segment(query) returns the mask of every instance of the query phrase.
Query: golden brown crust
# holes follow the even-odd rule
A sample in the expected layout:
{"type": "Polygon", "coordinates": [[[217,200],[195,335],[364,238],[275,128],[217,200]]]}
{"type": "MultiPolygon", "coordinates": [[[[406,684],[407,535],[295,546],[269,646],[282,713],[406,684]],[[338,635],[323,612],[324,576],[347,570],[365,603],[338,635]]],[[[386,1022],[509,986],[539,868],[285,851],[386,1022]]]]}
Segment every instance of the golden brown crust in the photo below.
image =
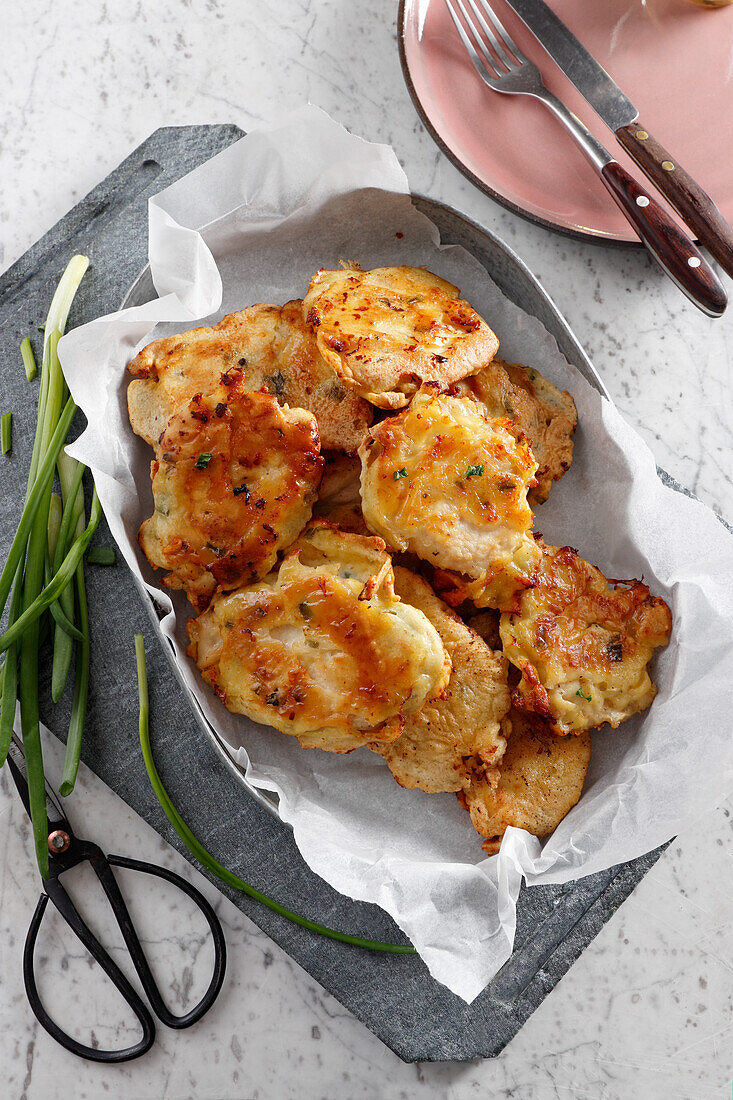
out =
{"type": "Polygon", "coordinates": [[[526,442],[515,438],[502,420],[487,421],[472,400],[439,393],[435,387],[424,386],[407,409],[372,427],[359,451],[362,462],[362,509],[367,525],[395,550],[413,552],[435,567],[469,575],[464,596],[483,606],[514,608],[519,592],[531,583],[542,555],[531,534],[532,513],[525,498],[537,465],[526,442]]]}
{"type": "Polygon", "coordinates": [[[486,839],[482,847],[489,853],[498,852],[505,830],[510,826],[526,830],[539,838],[550,834],[580,798],[590,760],[591,746],[590,734],[586,731],[573,738],[559,738],[540,720],[512,710],[506,750],[499,764],[500,777],[498,783],[492,782],[493,777],[476,773],[461,798],[478,833],[486,839]]]}
{"type": "Polygon", "coordinates": [[[390,409],[403,407],[422,382],[435,381],[444,386],[475,372],[490,361],[498,348],[498,340],[486,323],[460,296],[457,288],[423,269],[404,267],[383,268],[366,271],[351,267],[337,271],[320,270],[313,278],[303,304],[305,318],[315,332],[319,350],[345,384],[379,407],[390,409]]]}
{"type": "Polygon", "coordinates": [[[134,378],[128,388],[128,410],[133,430],[154,446],[172,413],[186,405],[197,392],[206,397],[222,384],[241,384],[247,391],[266,390],[281,403],[310,410],[317,418],[322,446],[355,452],[373,418],[370,405],[342,385],[334,371],[318,353],[315,340],[303,319],[300,299],[282,306],[257,304],[226,317],[214,327],[202,327],[148,344],[127,367],[134,378]]]}
{"type": "Polygon", "coordinates": [[[334,752],[347,752],[373,741],[389,741],[398,737],[406,716],[444,688],[450,674],[450,662],[435,628],[422,613],[394,596],[392,565],[381,540],[344,533],[326,523],[313,522],[285,558],[278,573],[228,595],[216,596],[207,612],[189,623],[190,652],[206,680],[229,709],[297,737],[303,747],[317,747],[334,752]]]}
{"type": "Polygon", "coordinates": [[[655,648],[668,644],[672,623],[670,610],[662,599],[650,596],[649,588],[639,581],[609,582],[597,568],[582,559],[573,548],[545,546],[537,586],[522,595],[519,613],[502,615],[500,630],[505,654],[523,675],[512,699],[517,708],[544,716],[558,734],[576,733],[608,723],[614,728],[632,715],[650,706],[656,692],[647,668],[655,648]]]}
{"type": "Polygon", "coordinates": [[[528,493],[528,501],[534,505],[542,503],[547,499],[552,483],[564,475],[572,463],[573,451],[573,434],[577,425],[577,411],[571,394],[559,390],[533,368],[514,363],[510,364],[495,358],[489,365],[474,375],[457,384],[456,391],[459,395],[474,396],[488,417],[507,417],[518,431],[525,435],[539,465],[535,475],[537,483],[528,493]]]}
{"type": "Polygon", "coordinates": [[[152,565],[169,571],[163,582],[170,588],[183,588],[198,611],[206,607],[216,588],[227,590],[261,579],[274,565],[279,551],[287,548],[307,524],[322,472],[315,417],[300,409],[281,409],[275,398],[263,393],[241,393],[235,385],[203,398],[198,394],[183,411],[173,415],[161,437],[151,469],[155,513],[141,525],[139,539],[141,547],[152,565]]]}
{"type": "Polygon", "coordinates": [[[418,711],[406,717],[401,736],[389,744],[369,746],[385,758],[397,782],[407,789],[419,788],[430,793],[458,791],[468,786],[477,766],[487,772],[495,768],[504,751],[505,741],[501,731],[501,722],[509,709],[510,701],[507,683],[507,662],[500,653],[495,653],[440,600],[422,578],[400,567],[395,567],[395,590],[402,600],[423,612],[439,633],[452,664],[451,677],[442,696],[426,703],[418,711]]]}

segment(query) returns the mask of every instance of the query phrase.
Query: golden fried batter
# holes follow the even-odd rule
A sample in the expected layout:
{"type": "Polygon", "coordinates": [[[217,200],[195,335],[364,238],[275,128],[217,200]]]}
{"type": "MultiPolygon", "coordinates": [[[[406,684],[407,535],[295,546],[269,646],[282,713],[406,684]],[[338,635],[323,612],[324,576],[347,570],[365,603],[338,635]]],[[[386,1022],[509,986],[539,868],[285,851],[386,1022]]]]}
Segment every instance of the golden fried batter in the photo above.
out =
{"type": "Polygon", "coordinates": [[[322,471],[315,417],[301,409],[281,409],[274,397],[263,393],[244,393],[232,385],[206,397],[196,396],[184,410],[173,415],[161,436],[151,468],[155,512],[140,526],[139,542],[151,565],[170,571],[163,581],[170,588],[183,588],[198,611],[205,608],[217,587],[227,590],[259,579],[273,567],[279,550],[287,548],[308,523],[322,471]]]}
{"type": "Polygon", "coordinates": [[[241,383],[248,391],[266,389],[283,404],[306,409],[315,414],[323,447],[355,451],[373,418],[370,405],[340,383],[336,374],[318,353],[316,342],[302,316],[302,304],[299,299],[282,307],[259,304],[227,316],[215,327],[202,327],[148,344],[127,367],[135,377],[128,387],[128,411],[133,430],[154,446],[172,414],[187,404],[198,393],[206,397],[223,384],[241,383]]]}
{"type": "Polygon", "coordinates": [[[430,793],[458,791],[468,786],[477,765],[487,771],[494,768],[502,756],[506,743],[501,731],[501,721],[509,710],[510,698],[507,683],[507,661],[501,654],[492,652],[470,628],[434,594],[427,582],[405,569],[396,566],[394,570],[396,592],[404,602],[420,609],[436,628],[451,659],[452,673],[443,697],[424,703],[422,708],[407,717],[401,737],[388,744],[370,746],[385,758],[397,782],[407,789],[419,788],[430,793]]]}
{"type": "Polygon", "coordinates": [[[502,644],[499,630],[500,614],[497,610],[486,609],[466,617],[465,620],[468,626],[478,634],[491,649],[501,649],[502,644]]]}
{"type": "Polygon", "coordinates": [[[498,348],[497,338],[482,318],[459,296],[459,289],[421,268],[393,267],[363,271],[355,266],[337,271],[320,270],[314,277],[304,300],[304,316],[316,333],[318,349],[346,385],[381,408],[402,408],[423,381],[437,381],[443,386],[473,373],[489,362],[498,348]]]}
{"type": "Polygon", "coordinates": [[[456,390],[459,395],[471,395],[477,400],[488,418],[507,417],[518,431],[524,433],[539,465],[536,475],[537,485],[529,490],[528,497],[530,504],[539,504],[547,499],[552,482],[560,479],[572,463],[573,451],[573,436],[577,423],[577,413],[573,399],[568,392],[559,390],[534,369],[494,359],[490,364],[475,375],[457,384],[456,390]]]}
{"type": "Polygon", "coordinates": [[[372,427],[359,451],[362,462],[362,510],[368,526],[396,550],[410,550],[432,565],[465,575],[463,598],[470,598],[480,606],[491,606],[506,610],[513,608],[522,589],[531,584],[542,554],[531,535],[532,513],[525,498],[537,465],[526,442],[513,436],[503,421],[483,418],[474,400],[440,394],[436,387],[424,386],[407,409],[372,427]]]}
{"type": "Polygon", "coordinates": [[[506,751],[499,764],[500,778],[498,784],[493,783],[493,776],[485,777],[478,771],[469,786],[459,797],[471,816],[472,823],[480,835],[486,838],[482,847],[489,853],[498,852],[505,830],[510,826],[526,830],[539,838],[550,834],[580,798],[590,759],[591,739],[588,731],[571,738],[557,738],[541,720],[512,710],[510,714],[511,731],[508,735],[506,751]]]}
{"type": "Polygon", "coordinates": [[[324,457],[325,462],[323,476],[317,500],[314,506],[314,515],[328,520],[346,531],[366,535],[370,534],[361,512],[360,479],[361,465],[358,458],[336,452],[329,452],[324,457]]]}
{"type": "Polygon", "coordinates": [[[297,737],[304,748],[317,747],[333,752],[348,752],[369,742],[394,740],[400,734],[405,717],[444,689],[450,674],[450,662],[437,631],[422,612],[399,600],[394,593],[392,564],[381,540],[341,532],[331,525],[314,521],[286,556],[278,573],[229,594],[216,595],[208,611],[188,624],[192,655],[206,680],[229,709],[297,737]]]}
{"type": "Polygon", "coordinates": [[[664,600],[650,596],[649,588],[639,581],[609,582],[597,568],[582,559],[572,548],[545,546],[537,586],[521,596],[519,613],[502,615],[500,630],[505,654],[523,675],[512,699],[517,708],[541,715],[558,734],[576,733],[608,723],[614,728],[630,716],[649,707],[657,691],[646,668],[655,648],[668,644],[672,623],[670,610],[664,600]]]}

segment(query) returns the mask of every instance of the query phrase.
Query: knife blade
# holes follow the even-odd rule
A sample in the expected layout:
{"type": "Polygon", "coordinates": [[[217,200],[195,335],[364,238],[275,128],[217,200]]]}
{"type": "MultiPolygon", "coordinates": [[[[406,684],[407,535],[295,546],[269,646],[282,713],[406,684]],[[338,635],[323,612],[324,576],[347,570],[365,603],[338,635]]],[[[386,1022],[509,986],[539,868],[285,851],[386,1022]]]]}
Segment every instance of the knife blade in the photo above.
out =
{"type": "Polygon", "coordinates": [[[637,108],[584,46],[543,0],[506,0],[541,45],[614,134],[622,146],[677,211],[683,220],[729,275],[733,278],[733,230],[711,198],[639,120],[637,108]]]}

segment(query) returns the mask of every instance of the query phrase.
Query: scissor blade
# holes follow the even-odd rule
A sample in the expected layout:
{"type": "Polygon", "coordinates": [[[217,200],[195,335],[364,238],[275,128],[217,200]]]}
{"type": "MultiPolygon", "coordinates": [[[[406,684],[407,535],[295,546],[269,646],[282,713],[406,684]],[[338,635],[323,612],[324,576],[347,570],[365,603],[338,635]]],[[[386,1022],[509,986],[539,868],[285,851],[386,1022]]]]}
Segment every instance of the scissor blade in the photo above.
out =
{"type": "Polygon", "coordinates": [[[529,28],[540,43],[609,128],[614,131],[633,122],[638,116],[638,110],[602,67],[543,0],[507,0],[509,5],[529,28]]]}
{"type": "MultiPolygon", "coordinates": [[[[13,732],[8,753],[8,763],[21,799],[30,818],[30,799],[27,778],[27,764],[21,740],[13,732]]],[[[70,832],[70,826],[61,808],[56,795],[50,785],[46,781],[45,785],[46,803],[46,810],[50,832],[61,828],[70,832]]]]}

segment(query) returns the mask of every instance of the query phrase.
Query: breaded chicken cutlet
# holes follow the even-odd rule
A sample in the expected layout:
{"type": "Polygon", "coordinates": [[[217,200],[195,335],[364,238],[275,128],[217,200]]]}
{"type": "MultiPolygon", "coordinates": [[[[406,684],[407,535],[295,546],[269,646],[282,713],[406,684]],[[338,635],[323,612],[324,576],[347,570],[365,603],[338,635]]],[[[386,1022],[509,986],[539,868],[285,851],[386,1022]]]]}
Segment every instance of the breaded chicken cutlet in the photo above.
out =
{"type": "Polygon", "coordinates": [[[453,583],[464,590],[456,603],[469,597],[479,606],[491,606],[506,610],[514,607],[521,591],[533,582],[542,554],[531,534],[533,515],[526,498],[537,466],[527,442],[516,438],[503,421],[484,418],[474,400],[441,394],[436,387],[425,385],[407,409],[374,425],[360,447],[362,508],[368,527],[396,551],[411,551],[435,567],[457,574],[453,583]]]}
{"type": "Polygon", "coordinates": [[[139,542],[151,565],[169,571],[163,582],[169,588],[184,589],[196,610],[204,610],[216,588],[226,590],[258,580],[273,568],[279,551],[286,549],[307,525],[321,477],[321,462],[315,417],[301,409],[281,408],[274,397],[263,393],[241,393],[241,380],[206,397],[197,396],[170,419],[159,440],[151,470],[155,511],[140,527],[139,542]]]}
{"type": "Polygon", "coordinates": [[[591,737],[587,731],[569,739],[557,737],[541,719],[513,710],[509,714],[506,750],[498,766],[500,776],[497,784],[493,773],[484,774],[478,769],[466,789],[459,794],[459,799],[470,814],[472,822],[478,833],[485,838],[482,848],[490,854],[498,851],[505,831],[510,826],[525,830],[540,838],[550,834],[579,800],[590,761],[591,737]]]}
{"type": "Polygon", "coordinates": [[[521,596],[518,613],[502,615],[500,629],[504,653],[522,675],[512,699],[517,709],[536,714],[547,721],[558,735],[574,734],[609,723],[615,729],[622,721],[650,706],[657,692],[647,669],[655,648],[668,645],[672,623],[670,610],[662,598],[652,597],[648,587],[639,581],[611,582],[597,568],[584,560],[570,547],[543,546],[542,560],[536,586],[521,596]]]}
{"type": "Polygon", "coordinates": [[[340,383],[338,376],[319,354],[314,337],[302,317],[302,303],[298,299],[281,306],[256,304],[226,317],[215,326],[198,328],[148,344],[127,367],[135,379],[128,386],[128,410],[132,429],[154,447],[171,416],[198,394],[206,397],[224,384],[239,383],[247,391],[267,390],[282,404],[306,409],[316,416],[322,447],[355,452],[373,418],[370,405],[340,383]]]}
{"type": "Polygon", "coordinates": [[[484,414],[490,418],[507,418],[511,430],[523,433],[529,443],[538,465],[535,477],[537,484],[528,491],[528,502],[534,506],[546,500],[553,482],[558,480],[569,470],[573,455],[573,437],[577,424],[577,413],[573,399],[569,393],[559,390],[535,369],[495,358],[490,364],[474,375],[457,383],[454,389],[459,396],[472,396],[479,404],[484,414]]]}
{"type": "Polygon", "coordinates": [[[443,690],[450,675],[450,660],[435,628],[421,611],[401,601],[394,593],[392,564],[381,540],[342,532],[327,523],[313,521],[282,562],[279,570],[258,583],[214,598],[208,611],[188,624],[191,643],[188,651],[220,699],[232,711],[297,737],[304,748],[318,747],[327,751],[344,753],[371,742],[387,742],[399,737],[406,717],[443,690]]]}
{"type": "Polygon", "coordinates": [[[501,759],[505,748],[502,723],[510,705],[506,658],[493,651],[439,598],[422,578],[399,566],[394,568],[395,590],[402,600],[423,612],[439,633],[452,665],[451,676],[442,696],[426,703],[417,711],[407,716],[402,734],[392,743],[370,746],[386,760],[397,782],[405,788],[418,788],[430,793],[456,792],[469,786],[478,767],[485,774],[499,774],[492,771],[501,759]]]}
{"type": "Polygon", "coordinates": [[[318,349],[345,385],[380,408],[393,409],[405,406],[424,381],[435,381],[445,386],[475,372],[490,362],[498,347],[498,340],[484,320],[461,298],[457,288],[422,268],[392,267],[364,271],[354,266],[336,271],[320,270],[313,278],[303,303],[304,317],[315,333],[318,349]]]}

